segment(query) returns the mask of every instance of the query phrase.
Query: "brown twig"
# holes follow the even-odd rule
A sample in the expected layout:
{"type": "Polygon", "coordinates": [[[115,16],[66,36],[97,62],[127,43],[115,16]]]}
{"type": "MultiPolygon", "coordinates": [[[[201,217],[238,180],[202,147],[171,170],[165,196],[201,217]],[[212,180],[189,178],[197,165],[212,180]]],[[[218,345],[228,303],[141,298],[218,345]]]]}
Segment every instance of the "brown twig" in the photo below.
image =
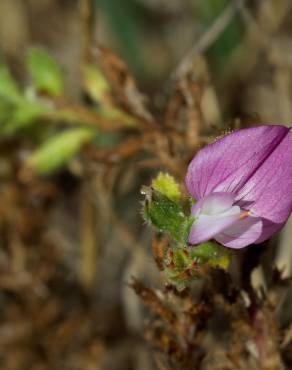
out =
{"type": "Polygon", "coordinates": [[[96,229],[99,225],[96,219],[96,211],[94,203],[92,199],[92,194],[90,180],[84,180],[82,191],[80,199],[81,203],[80,207],[81,209],[81,218],[80,223],[81,228],[80,232],[81,236],[80,246],[81,250],[80,265],[80,280],[85,289],[90,289],[95,281],[97,270],[97,265],[98,257],[100,246],[101,238],[97,238],[96,229]]]}
{"type": "Polygon", "coordinates": [[[82,58],[83,64],[89,61],[90,61],[91,55],[91,49],[93,42],[93,34],[94,16],[93,1],[91,0],[81,0],[79,1],[80,11],[81,25],[82,47],[82,58]]]}

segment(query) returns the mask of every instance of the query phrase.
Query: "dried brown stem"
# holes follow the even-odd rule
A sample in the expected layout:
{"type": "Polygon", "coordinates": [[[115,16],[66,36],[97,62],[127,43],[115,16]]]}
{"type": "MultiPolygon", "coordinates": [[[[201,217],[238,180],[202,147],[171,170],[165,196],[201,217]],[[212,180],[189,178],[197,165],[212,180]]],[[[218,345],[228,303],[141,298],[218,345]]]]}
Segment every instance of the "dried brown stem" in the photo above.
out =
{"type": "Polygon", "coordinates": [[[91,0],[79,0],[80,12],[81,23],[82,49],[82,59],[83,63],[82,64],[87,62],[90,61],[91,57],[91,50],[93,42],[93,34],[94,16],[93,1],[91,0]]]}

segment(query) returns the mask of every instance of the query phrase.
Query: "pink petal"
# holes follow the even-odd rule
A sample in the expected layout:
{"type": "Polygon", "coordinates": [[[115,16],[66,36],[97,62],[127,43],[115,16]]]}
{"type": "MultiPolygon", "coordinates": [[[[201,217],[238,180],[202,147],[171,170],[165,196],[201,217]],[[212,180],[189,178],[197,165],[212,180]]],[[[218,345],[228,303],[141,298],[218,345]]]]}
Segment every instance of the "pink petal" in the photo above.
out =
{"type": "Polygon", "coordinates": [[[250,210],[256,215],[260,216],[277,224],[280,224],[286,221],[292,210],[292,132],[289,131],[275,149],[250,178],[239,191],[237,198],[249,204],[245,208],[250,210]]]}
{"type": "Polygon", "coordinates": [[[227,247],[237,249],[245,247],[256,242],[261,237],[263,229],[263,222],[261,218],[255,217],[246,217],[248,218],[238,220],[230,226],[225,229],[221,232],[214,236],[215,240],[227,247]]]}
{"type": "Polygon", "coordinates": [[[285,223],[286,222],[277,224],[266,220],[263,220],[263,229],[261,235],[255,242],[255,244],[258,244],[263,242],[270,238],[273,235],[281,230],[285,224],[285,223]]]}
{"type": "Polygon", "coordinates": [[[289,132],[288,128],[282,126],[272,125],[258,127],[240,130],[230,134],[203,148],[198,153],[189,165],[186,180],[187,187],[191,195],[198,200],[214,192],[222,192],[237,193],[253,176],[260,166],[262,166],[265,160],[270,157],[273,152],[278,146],[289,132]]]}

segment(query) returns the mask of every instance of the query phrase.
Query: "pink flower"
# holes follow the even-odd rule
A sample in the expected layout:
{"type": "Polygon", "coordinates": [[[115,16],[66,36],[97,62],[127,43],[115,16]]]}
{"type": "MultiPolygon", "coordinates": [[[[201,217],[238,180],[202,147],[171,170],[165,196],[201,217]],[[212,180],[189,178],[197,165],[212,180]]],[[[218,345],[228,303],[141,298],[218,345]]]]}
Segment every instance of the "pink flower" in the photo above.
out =
{"type": "Polygon", "coordinates": [[[245,129],[229,134],[200,150],[189,165],[186,178],[186,184],[189,192],[197,201],[192,210],[192,214],[195,218],[189,237],[189,243],[198,244],[211,239],[215,239],[226,247],[235,248],[242,248],[253,243],[257,244],[266,240],[283,227],[292,210],[292,133],[290,129],[279,125],[266,125],[253,128],[245,129]]]}

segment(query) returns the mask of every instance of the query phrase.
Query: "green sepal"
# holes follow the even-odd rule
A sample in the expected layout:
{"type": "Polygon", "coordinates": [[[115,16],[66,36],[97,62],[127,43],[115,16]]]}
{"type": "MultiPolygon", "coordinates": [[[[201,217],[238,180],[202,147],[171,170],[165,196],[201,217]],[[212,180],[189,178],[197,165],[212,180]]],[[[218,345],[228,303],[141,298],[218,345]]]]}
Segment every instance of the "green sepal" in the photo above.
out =
{"type": "Polygon", "coordinates": [[[198,264],[203,264],[207,263],[214,267],[219,267],[226,270],[230,264],[231,256],[230,251],[226,248],[213,241],[209,241],[193,247],[190,247],[189,250],[191,258],[196,259],[198,264]]]}
{"type": "Polygon", "coordinates": [[[200,269],[206,265],[216,268],[227,270],[231,261],[231,254],[228,249],[214,242],[207,242],[193,247],[180,247],[170,248],[165,255],[164,264],[165,268],[164,269],[167,279],[179,289],[182,289],[188,285],[191,281],[200,276],[200,269]]]}
{"type": "Polygon", "coordinates": [[[180,243],[186,244],[189,233],[191,227],[195,219],[191,216],[189,217],[185,215],[182,205],[175,201],[169,198],[165,195],[158,191],[152,188],[144,188],[144,192],[146,193],[146,198],[144,210],[144,215],[147,221],[148,221],[161,231],[167,232],[173,239],[180,243]]]}

